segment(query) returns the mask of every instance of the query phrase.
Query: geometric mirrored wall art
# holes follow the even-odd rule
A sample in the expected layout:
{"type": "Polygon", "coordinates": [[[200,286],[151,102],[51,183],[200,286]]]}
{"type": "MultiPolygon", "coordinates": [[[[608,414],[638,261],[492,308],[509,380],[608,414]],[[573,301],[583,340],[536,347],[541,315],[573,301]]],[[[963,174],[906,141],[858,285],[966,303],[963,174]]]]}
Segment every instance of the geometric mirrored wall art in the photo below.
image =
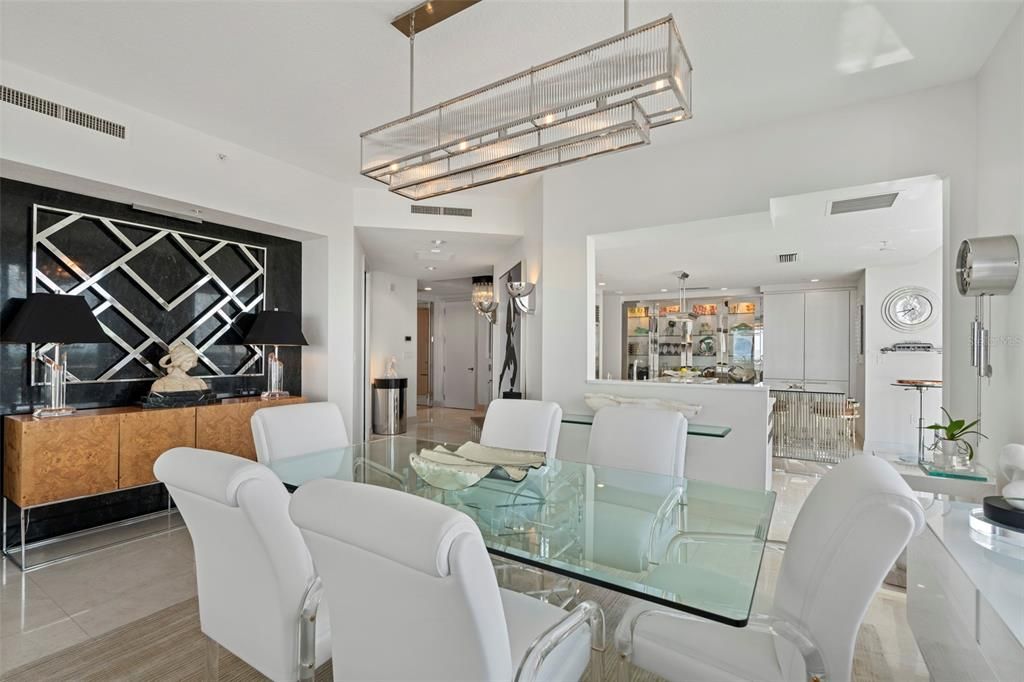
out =
{"type": "MultiPolygon", "coordinates": [[[[197,353],[200,365],[190,373],[205,378],[263,375],[263,347],[244,344],[242,340],[250,320],[265,306],[267,253],[264,247],[35,204],[32,211],[31,292],[83,294],[111,343],[76,345],[68,355],[68,381],[83,383],[150,381],[166,374],[157,366],[160,359],[174,343],[183,342],[197,353]]],[[[52,350],[52,344],[33,345],[32,385],[46,384],[46,368],[38,358],[52,350]]]]}

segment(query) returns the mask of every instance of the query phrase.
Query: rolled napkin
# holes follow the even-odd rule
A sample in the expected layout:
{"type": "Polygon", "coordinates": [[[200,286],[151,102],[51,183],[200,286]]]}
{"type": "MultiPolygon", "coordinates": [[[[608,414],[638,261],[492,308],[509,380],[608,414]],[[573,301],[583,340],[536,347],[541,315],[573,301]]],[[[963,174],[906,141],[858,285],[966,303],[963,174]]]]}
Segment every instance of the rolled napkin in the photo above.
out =
{"type": "Polygon", "coordinates": [[[410,454],[410,464],[420,477],[433,486],[449,490],[460,490],[474,485],[493,471],[496,467],[500,467],[510,479],[517,482],[523,480],[531,468],[538,468],[544,465],[546,460],[544,453],[496,448],[470,442],[461,446],[454,452],[442,446],[421,450],[419,454],[410,454]]]}

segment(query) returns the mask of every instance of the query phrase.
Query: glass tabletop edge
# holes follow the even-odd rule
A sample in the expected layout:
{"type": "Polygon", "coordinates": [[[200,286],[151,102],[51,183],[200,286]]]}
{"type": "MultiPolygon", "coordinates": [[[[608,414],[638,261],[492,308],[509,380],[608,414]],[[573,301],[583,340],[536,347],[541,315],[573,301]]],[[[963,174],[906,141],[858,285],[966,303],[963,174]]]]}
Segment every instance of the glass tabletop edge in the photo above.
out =
{"type": "Polygon", "coordinates": [[[585,575],[540,561],[534,560],[509,552],[488,546],[486,551],[496,556],[554,573],[614,592],[635,598],[674,610],[688,613],[712,621],[739,628],[746,627],[749,622],[749,611],[747,617],[742,619],[735,619],[653,595],[617,584],[591,575],[585,575]]]}

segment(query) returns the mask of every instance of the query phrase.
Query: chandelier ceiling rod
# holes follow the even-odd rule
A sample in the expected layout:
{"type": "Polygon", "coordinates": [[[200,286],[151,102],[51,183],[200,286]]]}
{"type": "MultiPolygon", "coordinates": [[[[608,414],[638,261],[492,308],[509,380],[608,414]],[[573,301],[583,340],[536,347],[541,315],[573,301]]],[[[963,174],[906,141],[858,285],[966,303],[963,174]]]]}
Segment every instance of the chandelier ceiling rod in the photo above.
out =
{"type": "Polygon", "coordinates": [[[629,0],[624,0],[624,17],[623,21],[624,27],[623,31],[626,32],[629,30],[629,0]]]}
{"type": "Polygon", "coordinates": [[[415,11],[409,15],[409,39],[410,43],[409,68],[410,77],[409,90],[409,106],[410,116],[414,111],[414,81],[415,59],[414,49],[415,35],[415,11]]]}

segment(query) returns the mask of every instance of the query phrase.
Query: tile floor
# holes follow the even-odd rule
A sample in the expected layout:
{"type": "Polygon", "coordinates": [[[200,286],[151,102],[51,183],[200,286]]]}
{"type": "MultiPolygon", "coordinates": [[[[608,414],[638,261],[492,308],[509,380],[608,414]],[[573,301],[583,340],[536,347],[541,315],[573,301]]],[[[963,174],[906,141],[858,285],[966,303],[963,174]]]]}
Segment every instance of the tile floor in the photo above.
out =
{"type": "MultiPolygon", "coordinates": [[[[0,675],[26,663],[97,636],[189,598],[195,595],[194,557],[189,536],[175,516],[174,527],[168,531],[167,519],[155,519],[142,525],[105,532],[104,541],[125,534],[161,529],[167,532],[24,574],[5,558],[0,565],[0,675]]],[[[906,620],[905,594],[900,590],[883,587],[871,604],[860,633],[858,658],[854,670],[857,681],[894,680],[928,680],[928,675],[906,620]]],[[[773,486],[779,496],[769,536],[772,541],[785,542],[800,507],[822,471],[815,465],[788,461],[773,475],[773,486]]],[[[431,440],[456,441],[479,437],[479,429],[470,419],[482,414],[474,411],[421,407],[409,423],[409,432],[431,440]]],[[[781,551],[767,552],[761,593],[754,606],[764,609],[781,560],[781,551]]]]}
{"type": "MultiPolygon", "coordinates": [[[[5,557],[0,565],[0,674],[36,659],[97,636],[191,597],[196,594],[194,560],[190,537],[184,527],[179,526],[165,534],[139,540],[23,574],[5,557]]],[[[134,527],[133,532],[140,533],[145,527],[134,527]]],[[[156,522],[165,527],[167,519],[156,522]]]]}

